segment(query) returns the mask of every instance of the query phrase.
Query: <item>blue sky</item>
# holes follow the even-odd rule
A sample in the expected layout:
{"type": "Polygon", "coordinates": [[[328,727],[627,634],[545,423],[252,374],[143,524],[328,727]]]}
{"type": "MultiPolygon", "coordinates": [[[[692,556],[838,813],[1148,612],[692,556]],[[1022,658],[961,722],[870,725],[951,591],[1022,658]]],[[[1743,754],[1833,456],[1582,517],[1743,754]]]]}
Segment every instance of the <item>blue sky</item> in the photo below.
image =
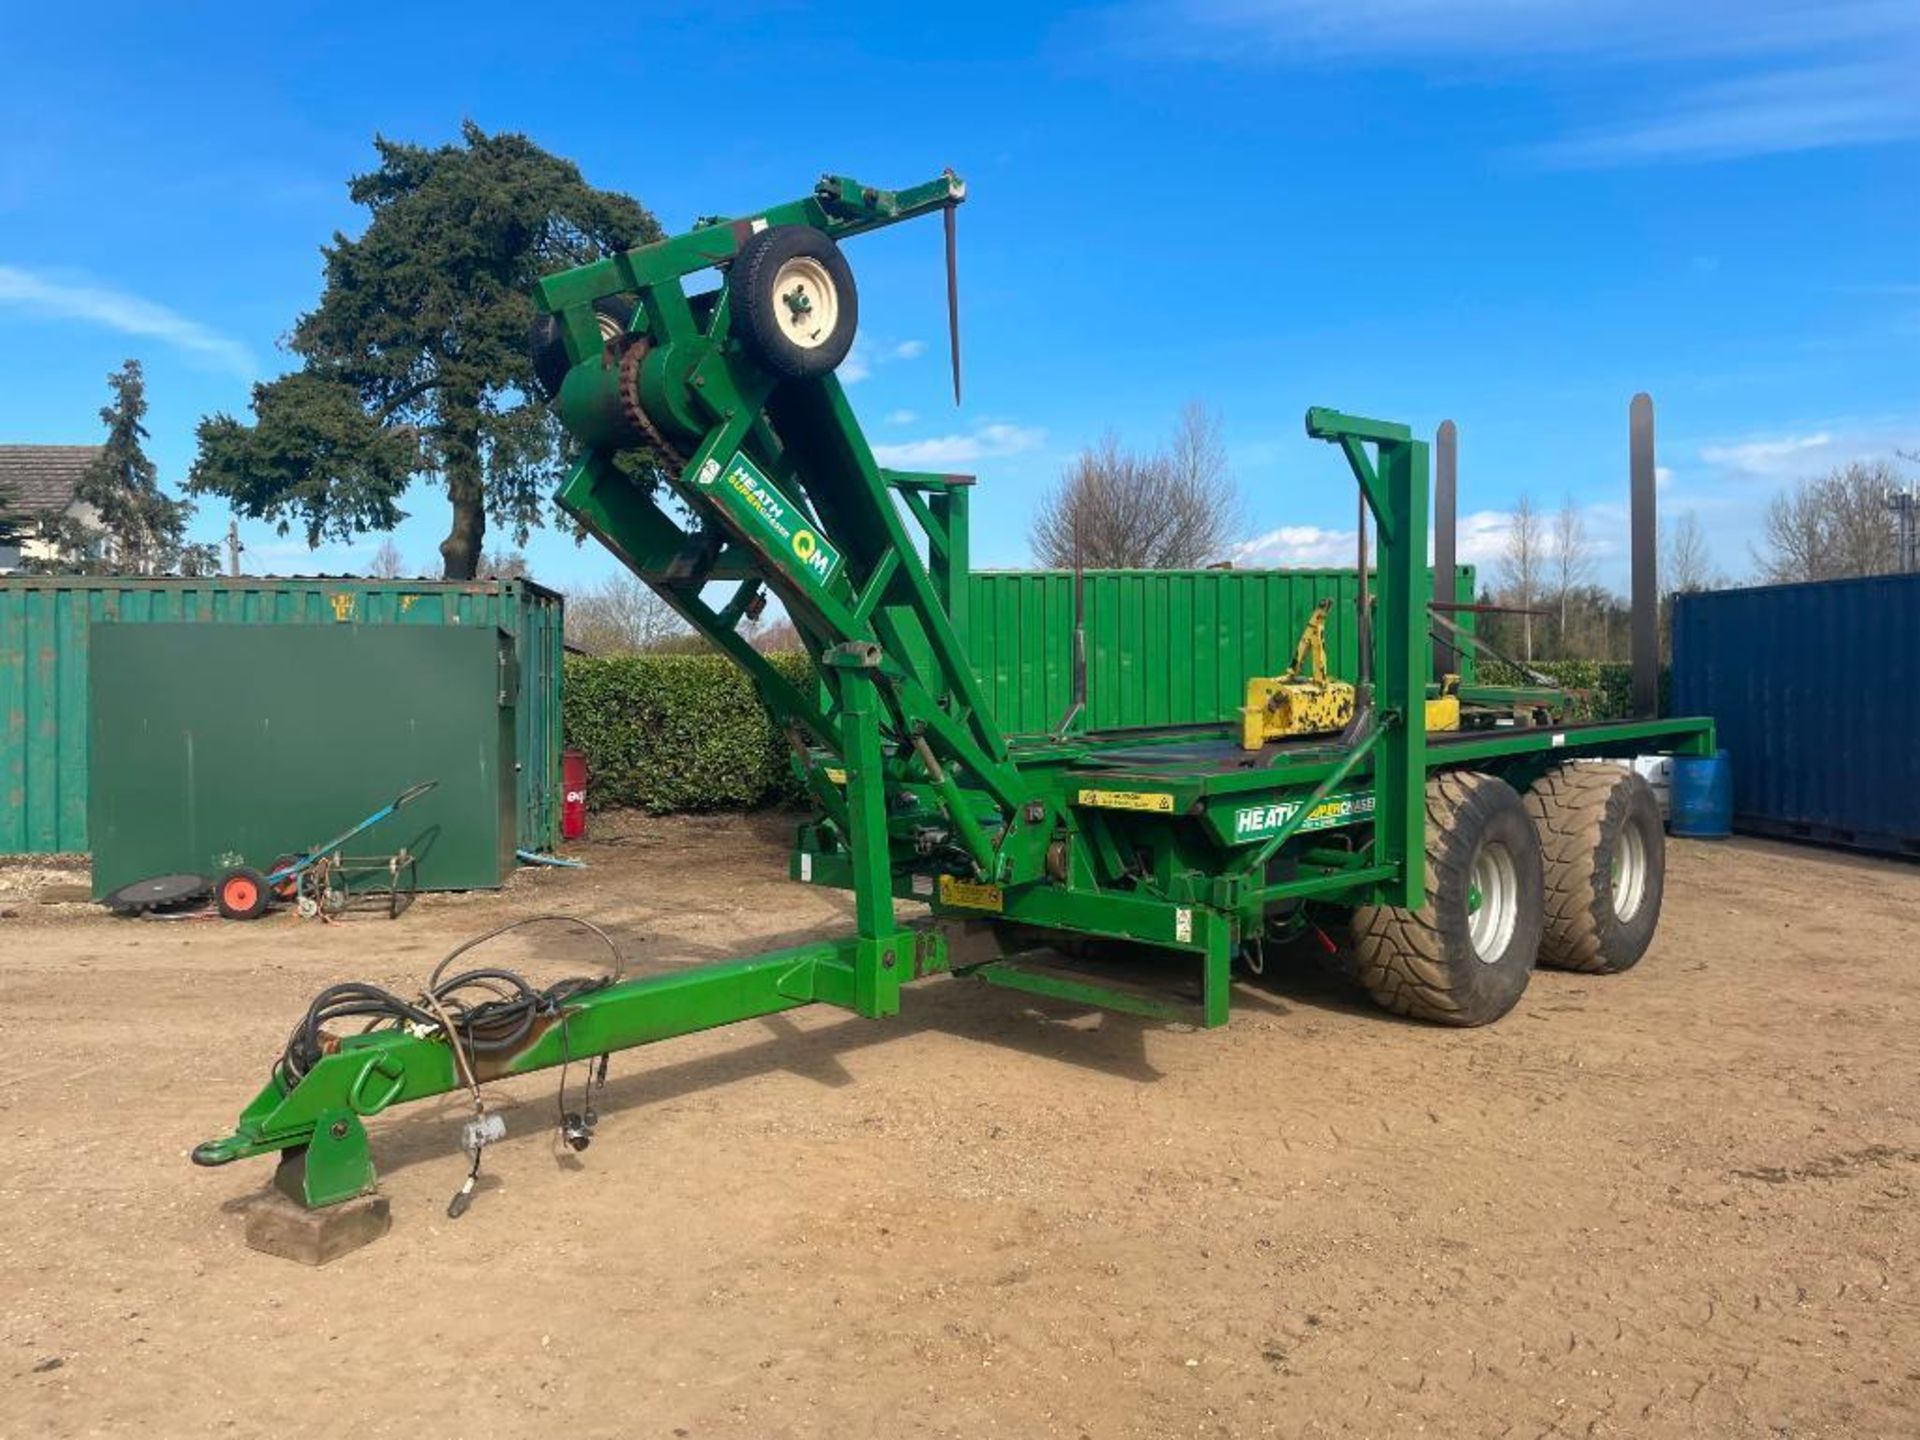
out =
{"type": "MultiPolygon", "coordinates": [[[[453,138],[462,117],[532,137],[649,205],[669,228],[802,194],[824,168],[895,186],[954,167],[971,182],[960,228],[968,403],[956,412],[946,391],[939,227],[932,220],[853,241],[864,325],[851,392],[883,457],[979,473],[977,563],[1023,564],[1032,502],[1076,450],[1110,427],[1131,443],[1157,442],[1190,397],[1218,408],[1245,499],[1250,557],[1282,563],[1338,562],[1350,553],[1352,493],[1337,457],[1300,434],[1309,403],[1462,430],[1463,548],[1489,559],[1517,496],[1586,507],[1608,580],[1623,580],[1626,402],[1636,388],[1656,397],[1667,513],[1698,511],[1724,569],[1741,571],[1762,503],[1785,480],[1920,443],[1920,6],[1905,0],[1179,0],[1075,7],[640,3],[546,21],[524,7],[330,4],[23,7],[7,20],[0,111],[0,441],[92,442],[107,372],[130,354],[148,365],[153,453],[169,483],[184,475],[202,414],[245,409],[249,383],[286,366],[277,340],[317,294],[320,243],[359,224],[343,181],[370,164],[373,132],[427,143],[453,138]]],[[[379,542],[321,550],[249,525],[246,569],[292,573],[354,568],[379,542]]],[[[530,546],[536,575],[567,587],[610,572],[611,559],[548,534],[530,546]]],[[[397,541],[409,562],[435,571],[445,502],[421,487],[397,541]]],[[[206,506],[196,528],[224,534],[225,511],[206,506]]]]}

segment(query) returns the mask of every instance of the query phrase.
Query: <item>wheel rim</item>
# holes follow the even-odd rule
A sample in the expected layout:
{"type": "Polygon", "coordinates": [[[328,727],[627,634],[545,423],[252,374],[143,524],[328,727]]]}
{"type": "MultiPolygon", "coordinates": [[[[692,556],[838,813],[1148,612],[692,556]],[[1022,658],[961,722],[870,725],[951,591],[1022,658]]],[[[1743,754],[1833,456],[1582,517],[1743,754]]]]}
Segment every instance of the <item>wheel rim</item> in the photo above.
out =
{"type": "Polygon", "coordinates": [[[839,301],[837,287],[823,264],[811,256],[795,256],[781,265],[774,276],[774,297],[782,332],[793,343],[803,349],[818,349],[829,341],[837,328],[839,301]]]}
{"type": "Polygon", "coordinates": [[[252,908],[257,898],[258,893],[254,883],[241,877],[228,882],[226,889],[226,898],[230,908],[237,910],[247,910],[252,908]]]}
{"type": "Polygon", "coordinates": [[[1477,959],[1490,965],[1501,959],[1508,948],[1517,924],[1519,901],[1519,885],[1513,857],[1504,844],[1489,843],[1482,846],[1473,862],[1467,895],[1469,936],[1477,959]]]}
{"type": "Polygon", "coordinates": [[[1638,828],[1630,826],[1621,831],[1616,841],[1611,864],[1611,885],[1613,909],[1620,920],[1631,920],[1639,910],[1645,898],[1648,867],[1646,842],[1638,828]]]}

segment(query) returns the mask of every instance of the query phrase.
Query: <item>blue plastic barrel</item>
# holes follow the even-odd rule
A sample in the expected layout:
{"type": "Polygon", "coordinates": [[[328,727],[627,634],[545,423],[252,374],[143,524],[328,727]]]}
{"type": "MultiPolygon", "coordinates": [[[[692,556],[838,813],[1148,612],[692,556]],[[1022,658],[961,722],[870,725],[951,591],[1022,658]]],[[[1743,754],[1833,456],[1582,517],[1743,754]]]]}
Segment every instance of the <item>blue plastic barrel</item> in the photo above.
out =
{"type": "Polygon", "coordinates": [[[1670,829],[1673,835],[1693,838],[1727,838],[1731,832],[1732,806],[1732,776],[1729,753],[1722,748],[1711,757],[1678,756],[1672,763],[1670,829]]]}

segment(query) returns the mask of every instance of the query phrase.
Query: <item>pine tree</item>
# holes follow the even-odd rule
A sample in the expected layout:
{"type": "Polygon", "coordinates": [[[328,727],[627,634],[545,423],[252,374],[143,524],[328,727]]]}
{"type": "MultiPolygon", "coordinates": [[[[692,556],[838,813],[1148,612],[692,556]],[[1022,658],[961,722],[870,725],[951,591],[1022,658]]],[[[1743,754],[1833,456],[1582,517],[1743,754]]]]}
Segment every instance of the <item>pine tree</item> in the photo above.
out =
{"type": "Polygon", "coordinates": [[[450,529],[440,548],[447,579],[475,578],[492,522],[520,545],[546,514],[548,497],[566,461],[561,433],[538,394],[527,338],[534,311],[530,288],[541,275],[661,238],[656,219],[630,197],[588,186],[575,166],[519,135],[487,133],[468,122],[458,143],[428,147],[375,138],[379,167],[350,180],[349,197],[369,213],[359,237],[337,234],[324,250],[324,288],[317,307],[296,320],[287,344],[302,368],[254,387],[251,423],[220,412],[202,421],[188,492],[223,496],[241,516],[302,528],[310,545],[391,529],[405,516],[398,503],[416,478],[437,480],[451,501],[450,529]]]}
{"type": "Polygon", "coordinates": [[[99,413],[108,433],[101,450],[75,487],[74,499],[87,511],[58,517],[45,524],[45,533],[61,553],[57,560],[39,562],[38,568],[79,573],[149,575],[174,571],[191,575],[208,573],[217,565],[213,547],[188,543],[185,530],[194,510],[191,502],[166,495],[159,487],[156,467],[145,452],[147,407],[142,366],[131,358],[107,378],[112,397],[99,413]]]}

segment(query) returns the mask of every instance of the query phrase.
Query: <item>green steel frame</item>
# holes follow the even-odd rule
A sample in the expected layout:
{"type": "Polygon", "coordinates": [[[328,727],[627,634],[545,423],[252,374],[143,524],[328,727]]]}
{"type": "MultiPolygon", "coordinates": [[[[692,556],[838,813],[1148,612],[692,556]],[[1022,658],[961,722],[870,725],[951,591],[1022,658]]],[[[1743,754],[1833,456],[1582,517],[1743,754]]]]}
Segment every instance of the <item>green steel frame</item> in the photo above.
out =
{"type": "MultiPolygon", "coordinates": [[[[952,174],[894,193],[829,175],[807,196],[745,220],[705,222],[691,232],[543,280],[536,303],[559,320],[570,363],[554,409],[585,451],[560,492],[561,505],[749,676],[786,731],[818,814],[800,830],[790,877],[853,892],[855,932],[847,938],[604,988],[569,1001],[565,1026],[545,1028],[480,1078],[517,1074],[815,1002],[876,1018],[896,1013],[903,984],[947,970],[1008,987],[1144,1014],[1226,1024],[1233,959],[1304,904],[1420,906],[1425,898],[1424,790],[1431,769],[1466,765],[1526,781],[1571,754],[1712,753],[1711,722],[1676,720],[1427,735],[1428,449],[1406,427],[1313,408],[1306,432],[1341,451],[1379,533],[1376,606],[1361,728],[1349,735],[1238,751],[1230,725],[1008,738],[992,720],[957,634],[966,595],[970,481],[879,467],[836,376],[780,382],[732,329],[726,263],[764,225],[808,225],[837,239],[960,203],[966,187],[952,174]],[[1198,965],[1197,1006],[1021,962],[1021,955],[1083,938],[1148,946],[1198,965]],[[821,691],[803,694],[771,668],[737,629],[764,589],[780,600],[819,666],[821,691]],[[657,494],[619,467],[636,414],[673,472],[657,494]],[[608,341],[598,323],[612,298],[629,318],[624,335],[608,341]],[[923,902],[930,918],[908,926],[895,920],[896,899],[923,902]],[[689,295],[688,277],[719,267],[720,286],[689,295]],[[722,581],[735,588],[717,607],[707,589],[722,581]]],[[[363,1118],[460,1084],[445,1036],[386,1031],[344,1039],[294,1087],[273,1078],[227,1136],[196,1151],[201,1164],[282,1150],[285,1185],[314,1206],[347,1199],[373,1184],[363,1118]]]]}

